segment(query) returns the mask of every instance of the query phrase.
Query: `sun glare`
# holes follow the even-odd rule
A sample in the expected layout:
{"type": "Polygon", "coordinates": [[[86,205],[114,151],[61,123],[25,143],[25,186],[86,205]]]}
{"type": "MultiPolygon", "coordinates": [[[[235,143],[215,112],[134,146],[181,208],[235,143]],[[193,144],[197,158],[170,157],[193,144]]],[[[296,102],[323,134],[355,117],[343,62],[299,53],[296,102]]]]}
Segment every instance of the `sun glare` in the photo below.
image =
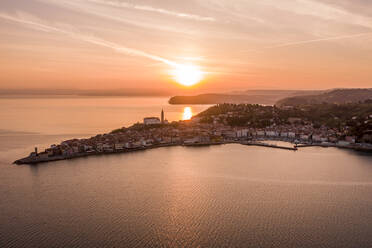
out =
{"type": "Polygon", "coordinates": [[[189,120],[191,119],[193,115],[191,107],[185,107],[183,111],[182,118],[184,120],[189,120]]]}
{"type": "Polygon", "coordinates": [[[173,79],[180,84],[186,86],[192,86],[200,82],[203,78],[204,74],[200,69],[200,68],[192,64],[180,64],[182,65],[177,65],[173,71],[172,72],[173,79]]]}

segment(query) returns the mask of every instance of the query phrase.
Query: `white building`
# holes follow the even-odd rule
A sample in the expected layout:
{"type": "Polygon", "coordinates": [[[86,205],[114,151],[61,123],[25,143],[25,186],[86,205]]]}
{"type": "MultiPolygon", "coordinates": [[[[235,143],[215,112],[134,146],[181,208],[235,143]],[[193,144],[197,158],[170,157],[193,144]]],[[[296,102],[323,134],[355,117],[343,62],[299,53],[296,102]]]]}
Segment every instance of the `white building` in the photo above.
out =
{"type": "Polygon", "coordinates": [[[267,131],[265,132],[266,136],[273,137],[279,136],[278,135],[278,133],[274,131],[267,131]]]}
{"type": "Polygon", "coordinates": [[[258,131],[256,132],[257,136],[265,136],[265,132],[263,131],[258,131]]]}
{"type": "Polygon", "coordinates": [[[346,141],[338,141],[338,143],[337,144],[341,146],[345,146],[350,145],[350,143],[346,141]]]}
{"type": "Polygon", "coordinates": [[[243,137],[247,137],[249,133],[249,130],[247,129],[243,129],[242,131],[241,129],[242,135],[243,137]]]}
{"type": "Polygon", "coordinates": [[[146,125],[161,124],[161,122],[159,118],[157,117],[148,117],[144,118],[144,124],[146,125]]]}
{"type": "Polygon", "coordinates": [[[322,140],[321,141],[321,136],[319,135],[313,135],[312,138],[313,141],[316,142],[321,142],[322,140]]]}
{"type": "Polygon", "coordinates": [[[236,133],[236,137],[240,138],[243,137],[247,137],[249,132],[249,130],[247,129],[240,129],[242,130],[237,130],[236,133]]]}
{"type": "Polygon", "coordinates": [[[286,132],[281,132],[280,135],[282,137],[288,137],[288,133],[286,132]]]}
{"type": "Polygon", "coordinates": [[[288,132],[288,137],[291,138],[295,138],[296,136],[297,135],[293,132],[288,132]]]}
{"type": "Polygon", "coordinates": [[[103,151],[108,151],[109,152],[113,151],[113,147],[109,144],[103,144],[102,147],[103,151]]]}
{"type": "Polygon", "coordinates": [[[114,147],[116,151],[117,150],[123,150],[125,147],[123,143],[115,143],[114,147]]]}
{"type": "Polygon", "coordinates": [[[236,133],[236,137],[240,138],[241,136],[242,138],[242,131],[241,130],[237,130],[236,133]]]}
{"type": "Polygon", "coordinates": [[[83,145],[84,151],[88,152],[86,151],[92,151],[93,149],[93,147],[89,145],[83,145]]]}

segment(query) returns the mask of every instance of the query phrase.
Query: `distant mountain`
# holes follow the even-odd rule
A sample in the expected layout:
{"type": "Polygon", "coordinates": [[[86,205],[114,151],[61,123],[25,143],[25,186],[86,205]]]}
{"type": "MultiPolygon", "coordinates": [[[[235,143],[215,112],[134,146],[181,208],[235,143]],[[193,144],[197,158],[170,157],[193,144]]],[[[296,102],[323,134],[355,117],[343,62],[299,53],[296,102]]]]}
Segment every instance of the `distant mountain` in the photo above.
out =
{"type": "Polygon", "coordinates": [[[319,93],[324,91],[309,91],[301,90],[303,91],[289,90],[248,90],[246,91],[239,91],[233,92],[229,94],[203,94],[191,96],[175,96],[170,98],[169,101],[170,104],[211,104],[230,103],[234,103],[238,104],[241,103],[252,104],[273,105],[279,100],[287,97],[301,95],[309,95],[319,93]]]}
{"type": "Polygon", "coordinates": [[[251,96],[242,95],[238,95],[216,94],[200,94],[202,95],[188,96],[175,96],[170,98],[169,101],[170,104],[209,104],[228,103],[251,103],[251,96]]]}
{"type": "Polygon", "coordinates": [[[309,95],[289,97],[278,101],[275,105],[282,106],[293,106],[315,104],[329,103],[338,104],[351,103],[362,102],[369,99],[372,99],[372,89],[336,89],[330,91],[324,92],[320,94],[309,95]]]}

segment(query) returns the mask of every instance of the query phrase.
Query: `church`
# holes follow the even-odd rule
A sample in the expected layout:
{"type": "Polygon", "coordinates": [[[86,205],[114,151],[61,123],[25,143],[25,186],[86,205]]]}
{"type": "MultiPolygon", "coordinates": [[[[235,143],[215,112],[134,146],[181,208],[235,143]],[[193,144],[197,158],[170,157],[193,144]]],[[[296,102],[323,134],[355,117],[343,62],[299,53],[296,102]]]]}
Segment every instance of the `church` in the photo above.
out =
{"type": "Polygon", "coordinates": [[[143,123],[146,125],[163,124],[168,123],[168,122],[165,118],[164,110],[162,109],[161,113],[161,117],[160,119],[157,117],[145,117],[143,123]]]}

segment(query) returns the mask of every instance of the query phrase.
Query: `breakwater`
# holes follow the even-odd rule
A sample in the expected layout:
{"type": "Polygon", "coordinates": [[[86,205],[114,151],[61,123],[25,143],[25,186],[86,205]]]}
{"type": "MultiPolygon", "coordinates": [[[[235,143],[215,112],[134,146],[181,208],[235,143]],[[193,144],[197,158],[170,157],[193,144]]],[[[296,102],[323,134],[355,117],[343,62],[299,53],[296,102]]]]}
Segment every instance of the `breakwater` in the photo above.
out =
{"type": "Polygon", "coordinates": [[[261,146],[273,148],[282,149],[286,150],[297,151],[297,147],[295,146],[291,147],[287,146],[283,146],[272,144],[265,143],[259,142],[248,142],[243,145],[256,146],[261,146]]]}

